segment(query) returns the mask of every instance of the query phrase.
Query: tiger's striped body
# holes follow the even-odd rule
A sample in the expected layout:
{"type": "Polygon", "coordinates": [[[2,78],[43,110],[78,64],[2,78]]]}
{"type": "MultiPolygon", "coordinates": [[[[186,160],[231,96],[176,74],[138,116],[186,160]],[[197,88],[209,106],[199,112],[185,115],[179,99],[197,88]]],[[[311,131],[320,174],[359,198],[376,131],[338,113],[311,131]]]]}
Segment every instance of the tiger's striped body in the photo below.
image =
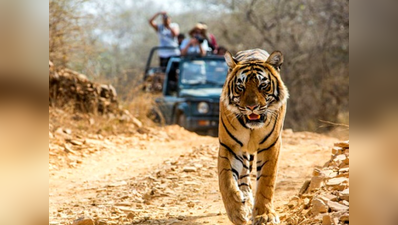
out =
{"type": "Polygon", "coordinates": [[[274,193],[277,170],[277,166],[281,144],[281,135],[286,109],[286,103],[288,96],[288,92],[280,77],[280,67],[283,62],[283,55],[279,52],[274,52],[270,55],[265,51],[258,49],[239,52],[234,58],[227,52],[225,58],[230,69],[220,99],[220,111],[219,138],[220,144],[218,162],[219,185],[223,200],[229,219],[235,224],[246,224],[251,213],[253,218],[253,224],[260,224],[270,222],[279,223],[279,219],[274,210],[272,201],[274,193]],[[253,202],[252,188],[249,175],[253,166],[257,169],[257,182],[255,198],[253,202]],[[256,162],[253,161],[256,155],[256,162]]]}

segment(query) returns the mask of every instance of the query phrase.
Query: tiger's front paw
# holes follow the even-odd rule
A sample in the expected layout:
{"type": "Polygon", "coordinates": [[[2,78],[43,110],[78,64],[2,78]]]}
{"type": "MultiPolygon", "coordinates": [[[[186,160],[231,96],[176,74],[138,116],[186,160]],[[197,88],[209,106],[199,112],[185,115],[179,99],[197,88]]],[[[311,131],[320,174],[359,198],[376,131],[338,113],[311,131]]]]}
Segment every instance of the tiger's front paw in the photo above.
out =
{"type": "Polygon", "coordinates": [[[233,192],[229,195],[227,197],[224,204],[229,218],[233,224],[237,225],[246,224],[249,220],[249,215],[251,211],[251,208],[247,206],[245,197],[243,195],[241,191],[235,191],[237,192],[233,192]]]}
{"type": "Polygon", "coordinates": [[[280,220],[278,216],[275,212],[269,212],[264,214],[255,216],[253,221],[253,225],[259,225],[276,224],[280,224],[280,220]]]}
{"type": "Polygon", "coordinates": [[[253,208],[253,204],[254,202],[252,190],[248,187],[242,187],[241,189],[243,196],[244,200],[245,198],[245,203],[247,207],[251,209],[253,208]]]}

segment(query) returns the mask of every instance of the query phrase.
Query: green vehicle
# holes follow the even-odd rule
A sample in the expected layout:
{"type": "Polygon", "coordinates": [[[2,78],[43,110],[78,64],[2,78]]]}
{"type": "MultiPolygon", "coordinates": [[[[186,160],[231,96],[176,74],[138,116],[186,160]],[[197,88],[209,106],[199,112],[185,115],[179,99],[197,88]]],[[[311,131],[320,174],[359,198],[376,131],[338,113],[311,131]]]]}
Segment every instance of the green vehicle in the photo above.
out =
{"type": "MultiPolygon", "coordinates": [[[[157,80],[163,81],[162,90],[162,96],[155,100],[162,114],[166,124],[178,124],[188,130],[204,134],[217,135],[219,116],[219,101],[221,93],[226,77],[228,69],[225,60],[223,56],[209,55],[204,57],[192,56],[184,56],[172,57],[169,61],[164,73],[164,77],[157,80]]],[[[146,74],[148,76],[155,74],[154,69],[148,66],[151,63],[147,63],[146,74]]],[[[156,49],[152,49],[150,58],[156,49]]]]}

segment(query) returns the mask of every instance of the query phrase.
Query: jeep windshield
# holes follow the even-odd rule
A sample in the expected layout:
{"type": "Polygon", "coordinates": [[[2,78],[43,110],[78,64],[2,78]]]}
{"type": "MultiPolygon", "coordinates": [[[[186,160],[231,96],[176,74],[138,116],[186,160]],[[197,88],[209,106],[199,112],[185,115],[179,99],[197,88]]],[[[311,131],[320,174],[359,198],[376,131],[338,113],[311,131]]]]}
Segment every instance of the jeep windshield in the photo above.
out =
{"type": "Polygon", "coordinates": [[[220,60],[208,59],[210,60],[202,59],[187,61],[183,63],[181,73],[180,72],[181,79],[181,83],[184,87],[188,88],[192,86],[222,87],[225,81],[227,73],[228,68],[224,60],[220,60]]]}

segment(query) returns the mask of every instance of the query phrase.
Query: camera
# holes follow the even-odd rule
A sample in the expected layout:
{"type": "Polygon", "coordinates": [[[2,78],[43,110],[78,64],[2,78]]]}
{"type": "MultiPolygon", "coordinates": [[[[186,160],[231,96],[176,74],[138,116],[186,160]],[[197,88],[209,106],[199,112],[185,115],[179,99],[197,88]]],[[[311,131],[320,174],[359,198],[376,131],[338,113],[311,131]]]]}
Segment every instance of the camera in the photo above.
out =
{"type": "Polygon", "coordinates": [[[199,43],[203,43],[204,39],[204,38],[198,35],[195,35],[194,38],[198,40],[199,43]]]}
{"type": "Polygon", "coordinates": [[[164,20],[168,18],[168,15],[166,14],[164,14],[163,17],[164,20]]]}

